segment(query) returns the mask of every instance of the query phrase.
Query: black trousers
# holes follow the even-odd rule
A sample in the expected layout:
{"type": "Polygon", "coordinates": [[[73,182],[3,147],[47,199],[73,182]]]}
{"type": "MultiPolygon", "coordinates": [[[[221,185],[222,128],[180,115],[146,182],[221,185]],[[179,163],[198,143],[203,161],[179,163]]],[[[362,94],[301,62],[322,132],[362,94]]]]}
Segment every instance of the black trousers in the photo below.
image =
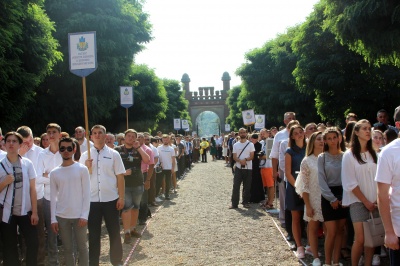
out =
{"type": "Polygon", "coordinates": [[[38,242],[37,227],[31,224],[30,216],[26,215],[22,216],[18,216],[12,215],[9,223],[1,222],[1,235],[3,243],[4,243],[3,248],[3,265],[8,266],[16,266],[21,265],[19,259],[17,244],[17,224],[24,237],[27,249],[26,254],[26,266],[36,266],[37,264],[38,242]]]}
{"type": "Polygon", "coordinates": [[[166,188],[165,189],[165,197],[169,197],[169,192],[171,185],[171,170],[162,170],[162,172],[157,174],[156,175],[156,196],[158,195],[160,190],[162,186],[162,182],[165,177],[166,188]]]}
{"type": "Polygon", "coordinates": [[[112,201],[106,202],[91,202],[90,206],[90,210],[88,220],[89,242],[89,266],[98,266],[99,262],[101,243],[101,230],[102,220],[104,217],[105,224],[109,235],[110,247],[110,262],[114,265],[122,264],[122,257],[123,253],[121,240],[120,233],[119,216],[119,212],[116,207],[117,199],[112,201]]]}

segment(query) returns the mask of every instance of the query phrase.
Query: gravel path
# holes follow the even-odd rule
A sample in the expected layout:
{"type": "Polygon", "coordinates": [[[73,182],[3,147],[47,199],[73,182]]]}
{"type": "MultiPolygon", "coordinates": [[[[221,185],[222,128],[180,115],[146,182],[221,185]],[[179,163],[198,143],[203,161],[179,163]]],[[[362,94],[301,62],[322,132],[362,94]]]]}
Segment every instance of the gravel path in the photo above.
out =
{"type": "Polygon", "coordinates": [[[232,182],[232,176],[230,168],[224,166],[224,161],[213,162],[196,164],[192,170],[179,185],[178,194],[172,196],[172,200],[165,203],[150,220],[141,240],[136,247],[128,265],[265,265],[300,265],[293,253],[289,249],[280,232],[277,228],[272,217],[255,204],[249,209],[240,208],[235,210],[229,210],[232,182]]]}

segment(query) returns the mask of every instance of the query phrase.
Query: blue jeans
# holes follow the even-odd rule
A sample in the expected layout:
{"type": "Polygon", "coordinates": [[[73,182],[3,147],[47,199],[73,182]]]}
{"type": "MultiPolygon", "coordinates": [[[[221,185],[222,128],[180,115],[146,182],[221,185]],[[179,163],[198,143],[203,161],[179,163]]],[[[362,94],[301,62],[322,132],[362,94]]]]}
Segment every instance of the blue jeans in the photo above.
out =
{"type": "Polygon", "coordinates": [[[51,218],[50,201],[44,198],[43,201],[43,207],[45,223],[45,226],[47,230],[47,238],[48,258],[48,264],[53,266],[58,266],[59,264],[58,255],[57,238],[57,234],[53,232],[52,228],[51,227],[51,218]]]}
{"type": "Polygon", "coordinates": [[[249,203],[252,178],[252,170],[250,169],[242,169],[236,168],[235,171],[233,181],[232,197],[231,198],[232,206],[237,207],[239,203],[240,195],[240,189],[242,182],[243,184],[242,201],[242,204],[246,204],[249,203]]]}
{"type": "Polygon", "coordinates": [[[144,185],[140,185],[142,186],[130,187],[125,187],[125,198],[123,211],[125,211],[133,209],[138,209],[140,208],[140,204],[144,190],[144,185]]]}
{"type": "Polygon", "coordinates": [[[62,239],[63,243],[65,260],[66,266],[75,266],[76,259],[74,253],[73,243],[74,239],[79,253],[79,266],[85,266],[89,265],[88,249],[87,244],[87,226],[81,227],[78,226],[79,219],[72,219],[62,218],[57,216],[56,218],[58,222],[60,235],[62,239]]]}

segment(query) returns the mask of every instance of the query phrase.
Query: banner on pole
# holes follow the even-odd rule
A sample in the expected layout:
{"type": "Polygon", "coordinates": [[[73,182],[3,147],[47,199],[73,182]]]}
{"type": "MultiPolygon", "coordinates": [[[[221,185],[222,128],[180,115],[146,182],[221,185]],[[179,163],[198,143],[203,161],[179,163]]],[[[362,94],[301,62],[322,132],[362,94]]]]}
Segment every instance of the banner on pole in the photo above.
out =
{"type": "Polygon", "coordinates": [[[254,127],[257,131],[258,130],[265,128],[265,115],[261,114],[256,114],[255,117],[255,123],[254,127]]]}
{"type": "Polygon", "coordinates": [[[120,103],[122,107],[127,108],[133,106],[134,102],[133,88],[132,87],[124,86],[120,86],[120,103]]]}
{"type": "Polygon", "coordinates": [[[254,111],[255,110],[252,109],[248,110],[242,111],[243,122],[245,126],[249,126],[255,124],[255,120],[254,111]]]}
{"type": "Polygon", "coordinates": [[[97,55],[96,32],[94,31],[90,32],[70,33],[68,35],[69,57],[69,64],[70,72],[78,76],[82,77],[86,77],[97,69],[97,55]]]}
{"type": "Polygon", "coordinates": [[[225,124],[225,132],[230,132],[230,124],[225,124]]]}
{"type": "Polygon", "coordinates": [[[182,129],[186,131],[190,130],[189,129],[189,125],[188,120],[182,120],[182,129]]]}
{"type": "Polygon", "coordinates": [[[174,121],[174,130],[180,130],[181,128],[181,120],[179,118],[175,118],[174,121]]]}

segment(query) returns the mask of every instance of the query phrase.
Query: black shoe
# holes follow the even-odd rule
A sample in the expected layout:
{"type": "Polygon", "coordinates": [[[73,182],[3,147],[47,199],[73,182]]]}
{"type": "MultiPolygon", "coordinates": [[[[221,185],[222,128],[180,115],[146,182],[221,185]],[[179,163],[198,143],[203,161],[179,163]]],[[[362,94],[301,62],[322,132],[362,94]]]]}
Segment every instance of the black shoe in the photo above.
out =
{"type": "Polygon", "coordinates": [[[294,239],[292,235],[287,235],[286,238],[287,241],[293,241],[294,239]]]}
{"type": "Polygon", "coordinates": [[[140,220],[139,223],[139,225],[146,225],[146,220],[140,220]]]}

